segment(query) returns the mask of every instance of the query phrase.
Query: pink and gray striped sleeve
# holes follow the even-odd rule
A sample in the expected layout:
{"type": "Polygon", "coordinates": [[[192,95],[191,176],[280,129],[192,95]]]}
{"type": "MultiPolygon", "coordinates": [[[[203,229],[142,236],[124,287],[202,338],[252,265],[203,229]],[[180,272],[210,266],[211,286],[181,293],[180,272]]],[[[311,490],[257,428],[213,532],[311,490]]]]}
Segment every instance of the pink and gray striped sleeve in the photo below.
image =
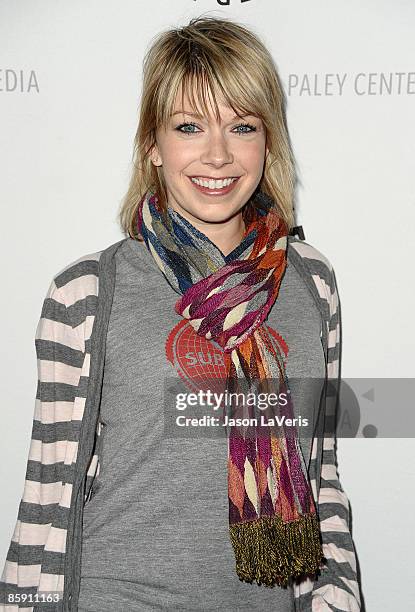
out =
{"type": "Polygon", "coordinates": [[[64,566],[68,518],[71,501],[73,476],[78,447],[79,432],[85,401],[84,386],[89,374],[89,353],[86,346],[93,318],[86,316],[85,304],[97,294],[96,254],[78,260],[60,272],[52,281],[45,297],[35,335],[38,379],[31,435],[24,486],[18,509],[17,517],[0,582],[0,611],[10,612],[22,609],[29,611],[40,608],[55,609],[53,602],[43,606],[35,598],[41,593],[62,596],[64,581],[64,566]]]}
{"type": "MultiPolygon", "coordinates": [[[[328,305],[328,383],[325,405],[325,420],[320,488],[318,498],[318,511],[323,544],[323,550],[326,560],[321,567],[319,575],[313,580],[309,578],[294,585],[295,609],[302,612],[325,612],[341,610],[348,612],[356,612],[361,610],[361,594],[357,576],[356,555],[350,525],[349,500],[340,482],[337,470],[335,425],[334,425],[338,403],[340,379],[341,337],[341,309],[334,270],[329,262],[325,260],[329,264],[330,278],[323,279],[319,274],[313,277],[321,297],[328,305]]],[[[316,457],[318,438],[314,438],[312,450],[312,458],[316,457]]],[[[316,496],[315,478],[311,483],[316,496]]]]}

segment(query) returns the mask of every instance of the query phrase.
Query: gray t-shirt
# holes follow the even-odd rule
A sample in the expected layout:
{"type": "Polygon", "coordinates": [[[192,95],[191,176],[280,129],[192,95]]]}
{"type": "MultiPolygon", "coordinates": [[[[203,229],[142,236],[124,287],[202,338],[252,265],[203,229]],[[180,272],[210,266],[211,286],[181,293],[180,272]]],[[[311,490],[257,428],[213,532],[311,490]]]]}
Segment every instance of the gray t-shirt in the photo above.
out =
{"type": "MultiPolygon", "coordinates": [[[[179,370],[188,372],[198,358],[206,362],[206,354],[200,356],[199,347],[183,327],[191,325],[175,312],[174,305],[179,296],[167,282],[145,245],[129,238],[116,253],[116,284],[108,331],[100,416],[103,425],[99,449],[101,469],[94,485],[94,494],[84,507],[81,578],[78,610],[100,612],[174,610],[247,610],[290,612],[294,609],[292,588],[258,586],[240,581],[235,571],[235,559],[229,536],[227,466],[227,441],[225,436],[176,438],[165,436],[163,421],[165,381],[177,379],[179,370]]],[[[289,349],[287,368],[296,415],[315,420],[325,371],[324,354],[320,338],[321,318],[311,295],[293,265],[289,263],[281,283],[279,295],[265,322],[287,341],[289,349]],[[301,384],[301,377],[318,379],[311,395],[301,384]]],[[[311,435],[302,438],[299,427],[300,442],[306,466],[310,458],[311,435]]],[[[214,355],[210,365],[220,363],[214,355]]]]}

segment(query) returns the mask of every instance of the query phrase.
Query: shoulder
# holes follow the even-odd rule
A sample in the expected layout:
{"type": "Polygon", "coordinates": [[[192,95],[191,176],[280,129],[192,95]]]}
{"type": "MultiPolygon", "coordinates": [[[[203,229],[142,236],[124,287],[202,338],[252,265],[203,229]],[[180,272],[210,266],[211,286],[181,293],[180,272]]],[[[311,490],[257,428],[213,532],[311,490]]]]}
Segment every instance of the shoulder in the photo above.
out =
{"type": "Polygon", "coordinates": [[[319,250],[314,246],[307,242],[291,236],[289,243],[294,250],[299,255],[306,265],[313,267],[323,272],[330,274],[333,272],[333,267],[330,260],[319,250]]]}
{"type": "Polygon", "coordinates": [[[53,276],[50,284],[49,291],[67,306],[69,306],[91,294],[98,295],[99,261],[104,251],[102,250],[85,254],[69,262],[62,268],[57,271],[53,276]]]}
{"type": "Polygon", "coordinates": [[[296,258],[296,261],[300,262],[307,271],[314,277],[318,277],[332,288],[335,274],[333,266],[329,258],[314,246],[307,242],[296,237],[289,236],[289,249],[291,256],[296,258]]]}
{"type": "Polygon", "coordinates": [[[329,258],[314,246],[307,242],[294,237],[290,237],[289,242],[289,252],[292,258],[295,258],[298,267],[302,270],[304,275],[308,276],[313,282],[319,297],[330,304],[332,304],[337,294],[336,278],[333,266],[329,258]]]}
{"type": "Polygon", "coordinates": [[[90,252],[82,255],[75,259],[70,261],[56,272],[51,279],[48,292],[48,296],[66,304],[66,306],[70,306],[91,295],[98,296],[100,270],[101,268],[100,262],[104,263],[102,260],[108,261],[125,239],[123,239],[101,250],[90,252]]]}

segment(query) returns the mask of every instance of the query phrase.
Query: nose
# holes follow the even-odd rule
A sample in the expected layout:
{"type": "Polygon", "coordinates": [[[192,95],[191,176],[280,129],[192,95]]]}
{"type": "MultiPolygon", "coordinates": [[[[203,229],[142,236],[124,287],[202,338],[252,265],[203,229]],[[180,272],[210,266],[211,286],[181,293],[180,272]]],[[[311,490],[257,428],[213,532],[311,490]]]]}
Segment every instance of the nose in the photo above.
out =
{"type": "Polygon", "coordinates": [[[206,147],[203,151],[201,157],[201,161],[206,164],[209,164],[215,167],[219,167],[224,164],[233,163],[234,157],[232,152],[229,147],[229,145],[221,129],[219,128],[211,132],[207,141],[206,147]]]}

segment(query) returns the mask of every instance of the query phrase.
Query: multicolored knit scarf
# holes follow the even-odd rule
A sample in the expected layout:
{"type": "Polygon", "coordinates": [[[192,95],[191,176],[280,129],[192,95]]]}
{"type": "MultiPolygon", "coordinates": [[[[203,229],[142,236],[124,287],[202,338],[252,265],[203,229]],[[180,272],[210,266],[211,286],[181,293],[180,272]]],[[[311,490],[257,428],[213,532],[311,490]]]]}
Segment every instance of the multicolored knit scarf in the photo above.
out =
{"type": "MultiPolygon", "coordinates": [[[[286,393],[289,400],[282,410],[281,404],[267,408],[275,415],[294,418],[283,356],[276,340],[269,332],[264,322],[277,297],[286,264],[288,229],[269,197],[255,208],[254,219],[245,230],[243,242],[227,257],[207,237],[176,211],[168,206],[166,218],[162,215],[156,194],[148,191],[138,207],[137,228],[167,281],[181,297],[175,305],[176,312],[188,320],[198,335],[214,342],[223,349],[227,366],[227,388],[237,393],[241,381],[277,394],[286,393]]],[[[323,558],[319,528],[314,501],[295,427],[283,425],[273,427],[231,427],[228,439],[228,485],[230,537],[236,558],[236,571],[240,580],[251,583],[286,586],[290,578],[317,571],[323,558]]],[[[256,409],[250,405],[251,415],[256,409]]]]}

